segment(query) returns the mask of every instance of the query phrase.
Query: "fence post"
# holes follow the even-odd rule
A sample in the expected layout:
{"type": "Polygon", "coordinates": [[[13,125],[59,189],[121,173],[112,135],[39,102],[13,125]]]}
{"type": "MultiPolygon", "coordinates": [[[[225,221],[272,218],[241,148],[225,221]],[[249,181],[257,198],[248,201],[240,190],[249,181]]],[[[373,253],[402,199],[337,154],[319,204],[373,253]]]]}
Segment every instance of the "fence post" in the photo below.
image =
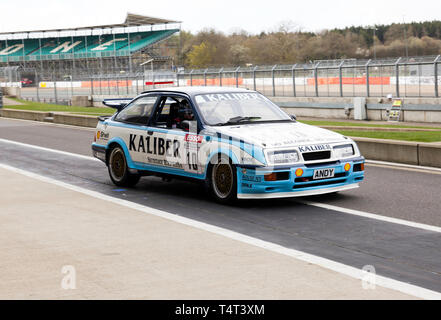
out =
{"type": "Polygon", "coordinates": [[[224,68],[222,67],[219,72],[220,87],[221,86],[222,88],[222,75],[224,68]]]}
{"type": "Polygon", "coordinates": [[[115,82],[117,91],[117,96],[118,96],[120,95],[119,90],[119,76],[117,75],[116,75],[115,79],[116,78],[115,82]]]}
{"type": "Polygon", "coordinates": [[[343,80],[342,73],[342,68],[345,62],[345,60],[343,60],[340,64],[338,68],[339,68],[339,85],[340,93],[340,97],[343,97],[343,82],[342,78],[343,80]]]}
{"type": "Polygon", "coordinates": [[[253,90],[256,91],[256,71],[258,67],[256,65],[253,69],[253,90]]]}
{"type": "Polygon", "coordinates": [[[238,84],[238,73],[240,69],[240,65],[236,70],[235,72],[236,82],[236,87],[237,89],[239,85],[238,84]]]}
{"type": "Polygon", "coordinates": [[[370,88],[369,71],[369,65],[371,62],[371,58],[366,64],[366,91],[367,97],[370,97],[370,88]]]}
{"type": "Polygon", "coordinates": [[[207,75],[208,68],[204,70],[204,86],[207,86],[207,78],[206,73],[207,75]]]}
{"type": "Polygon", "coordinates": [[[91,96],[95,95],[94,94],[93,81],[93,77],[92,75],[90,80],[91,84],[91,96]]]}
{"type": "Polygon", "coordinates": [[[194,70],[192,69],[190,73],[190,86],[193,86],[193,80],[192,75],[194,70]]]}
{"type": "Polygon", "coordinates": [[[315,85],[315,94],[317,98],[319,96],[318,85],[318,67],[320,63],[319,61],[314,67],[314,71],[315,85]]]}
{"type": "Polygon", "coordinates": [[[57,90],[56,85],[55,75],[53,73],[52,81],[53,79],[54,88],[54,92],[55,104],[58,104],[57,90]]]}
{"type": "Polygon", "coordinates": [[[39,87],[40,86],[38,74],[36,70],[35,71],[35,79],[36,85],[37,97],[37,101],[40,102],[39,87]]]}
{"type": "Polygon", "coordinates": [[[396,73],[396,96],[397,98],[400,97],[399,82],[399,62],[401,61],[401,57],[396,61],[395,65],[396,73]]]}
{"type": "Polygon", "coordinates": [[[293,96],[296,97],[296,83],[295,70],[297,66],[297,64],[294,64],[292,68],[292,73],[293,89],[293,96]]]}
{"type": "Polygon", "coordinates": [[[435,87],[434,86],[435,93],[435,97],[439,98],[439,94],[438,77],[438,62],[441,57],[441,55],[438,55],[435,60],[434,63],[434,77],[435,83],[434,81],[435,87]]]}
{"type": "Polygon", "coordinates": [[[275,85],[275,70],[277,66],[278,65],[274,65],[271,71],[272,75],[272,95],[274,98],[276,94],[275,85]]]}

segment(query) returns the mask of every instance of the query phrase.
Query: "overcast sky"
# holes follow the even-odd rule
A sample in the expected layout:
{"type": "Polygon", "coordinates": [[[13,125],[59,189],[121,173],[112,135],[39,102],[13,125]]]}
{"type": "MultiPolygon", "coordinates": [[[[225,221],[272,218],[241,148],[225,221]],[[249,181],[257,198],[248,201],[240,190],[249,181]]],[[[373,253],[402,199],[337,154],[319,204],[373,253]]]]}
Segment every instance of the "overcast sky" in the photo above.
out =
{"type": "Polygon", "coordinates": [[[213,28],[229,33],[238,29],[243,29],[251,33],[258,33],[264,30],[272,30],[283,21],[291,21],[306,31],[311,31],[356,25],[388,24],[393,22],[412,21],[441,20],[441,0],[374,0],[364,1],[354,0],[350,1],[342,0],[311,0],[307,1],[285,0],[218,0],[108,0],[0,0],[0,32],[74,27],[104,24],[121,23],[125,18],[127,12],[182,21],[182,29],[195,32],[205,28],[213,28]]]}

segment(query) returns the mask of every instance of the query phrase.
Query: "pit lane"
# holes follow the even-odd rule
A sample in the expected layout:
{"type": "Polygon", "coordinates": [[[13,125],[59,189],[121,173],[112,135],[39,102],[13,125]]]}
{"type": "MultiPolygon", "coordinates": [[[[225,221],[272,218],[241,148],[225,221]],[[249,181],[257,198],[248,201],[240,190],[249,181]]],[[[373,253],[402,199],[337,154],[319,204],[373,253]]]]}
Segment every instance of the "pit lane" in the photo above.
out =
{"type": "MultiPolygon", "coordinates": [[[[227,229],[280,245],[309,253],[361,269],[365,265],[375,265],[377,274],[436,291],[441,291],[441,233],[433,231],[347,214],[337,210],[332,210],[304,204],[295,199],[283,199],[259,201],[242,201],[235,206],[224,206],[214,203],[205,194],[200,185],[176,180],[166,183],[157,178],[144,177],[135,189],[120,189],[111,184],[105,164],[86,157],[79,157],[0,141],[0,163],[5,164],[108,195],[151,207],[227,229]]],[[[441,175],[434,172],[422,172],[367,165],[367,178],[360,189],[335,195],[312,197],[303,200],[318,202],[431,225],[441,226],[441,206],[439,202],[441,175]]],[[[90,144],[93,137],[93,130],[22,121],[0,119],[0,138],[90,157],[90,144]]]]}

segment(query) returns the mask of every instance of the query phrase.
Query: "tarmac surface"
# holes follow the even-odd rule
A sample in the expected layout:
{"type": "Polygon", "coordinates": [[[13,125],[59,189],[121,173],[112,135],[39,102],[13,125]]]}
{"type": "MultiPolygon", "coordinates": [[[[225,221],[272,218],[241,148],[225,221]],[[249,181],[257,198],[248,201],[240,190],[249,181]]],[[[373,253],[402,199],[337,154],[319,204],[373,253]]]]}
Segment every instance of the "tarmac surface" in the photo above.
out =
{"type": "MultiPolygon", "coordinates": [[[[199,184],[181,181],[163,182],[158,178],[144,177],[135,189],[116,188],[110,181],[105,165],[98,161],[12,143],[11,141],[87,156],[91,156],[90,145],[95,131],[87,129],[24,121],[0,119],[0,163],[31,172],[76,186],[153,208],[163,210],[178,216],[206,223],[292,249],[298,250],[360,269],[368,265],[375,266],[376,274],[441,293],[441,233],[430,229],[390,222],[379,219],[345,213],[346,208],[374,214],[386,219],[390,217],[441,227],[441,172],[376,165],[367,165],[366,180],[359,189],[334,195],[296,199],[253,201],[242,201],[234,206],[218,205],[208,198],[199,184]],[[305,204],[305,201],[338,207],[331,209],[305,204]]],[[[58,193],[54,191],[51,195],[53,201],[57,201],[58,193]]],[[[348,297],[336,292],[334,298],[348,297]]],[[[33,206],[29,206],[27,213],[32,215],[33,206]]],[[[330,284],[324,279],[323,285],[330,284]]],[[[64,211],[61,205],[57,210],[64,211]]]]}

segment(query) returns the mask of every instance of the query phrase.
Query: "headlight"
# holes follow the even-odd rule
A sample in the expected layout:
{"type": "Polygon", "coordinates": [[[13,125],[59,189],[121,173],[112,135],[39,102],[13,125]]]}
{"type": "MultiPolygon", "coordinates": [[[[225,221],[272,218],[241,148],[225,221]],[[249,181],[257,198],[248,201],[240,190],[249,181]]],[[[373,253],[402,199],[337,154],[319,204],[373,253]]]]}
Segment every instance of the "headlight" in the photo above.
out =
{"type": "Polygon", "coordinates": [[[336,158],[343,158],[351,156],[355,154],[353,145],[351,144],[346,144],[348,145],[344,145],[336,146],[334,148],[334,153],[336,158]]]}
{"type": "Polygon", "coordinates": [[[272,164],[286,164],[299,162],[299,156],[296,150],[290,150],[288,151],[275,151],[268,153],[269,161],[272,164]]]}

